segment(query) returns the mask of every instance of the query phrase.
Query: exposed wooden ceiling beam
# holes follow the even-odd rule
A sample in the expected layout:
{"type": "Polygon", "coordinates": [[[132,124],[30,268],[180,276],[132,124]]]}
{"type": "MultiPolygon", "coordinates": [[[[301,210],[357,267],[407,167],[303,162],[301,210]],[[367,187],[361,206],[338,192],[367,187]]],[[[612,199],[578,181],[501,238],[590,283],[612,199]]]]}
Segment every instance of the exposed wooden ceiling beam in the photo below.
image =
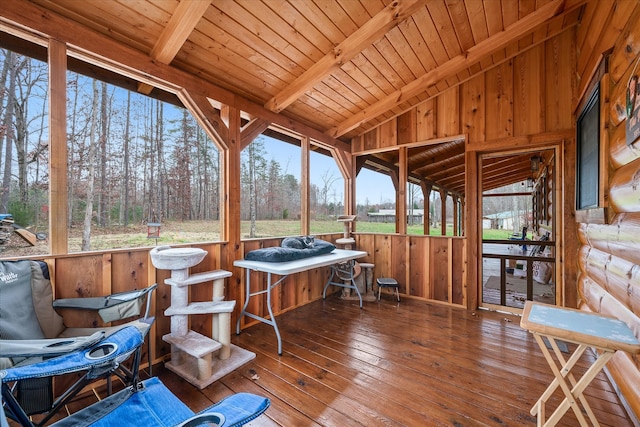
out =
{"type": "Polygon", "coordinates": [[[262,119],[257,118],[253,118],[241,128],[241,140],[240,149],[243,150],[258,136],[268,129],[270,122],[262,119]]]}
{"type": "Polygon", "coordinates": [[[226,124],[222,119],[219,111],[212,106],[208,98],[199,94],[183,90],[178,93],[179,98],[184,106],[187,108],[212,140],[218,143],[219,148],[224,149],[228,149],[230,145],[229,136],[229,130],[226,124]]]}
{"type": "Polygon", "coordinates": [[[46,46],[49,37],[67,43],[69,56],[133,79],[157,86],[170,93],[175,94],[184,89],[191,93],[198,93],[222,104],[237,108],[255,117],[260,117],[282,127],[310,137],[328,149],[337,149],[350,152],[350,145],[342,141],[331,138],[324,132],[289,117],[274,113],[261,105],[237,95],[215,84],[166,64],[151,60],[148,56],[133,48],[109,38],[48,10],[29,2],[3,0],[2,4],[3,8],[0,17],[0,30],[26,38],[39,45],[46,46]]]}
{"type": "Polygon", "coordinates": [[[275,112],[280,112],[299,98],[316,84],[321,81],[344,64],[352,59],[362,51],[381,38],[391,29],[410,17],[414,12],[425,5],[428,0],[397,0],[392,2],[308,69],[291,83],[283,90],[265,103],[265,108],[275,112]]]}
{"type": "MultiPolygon", "coordinates": [[[[206,11],[212,0],[208,0],[188,1],[184,0],[179,3],[164,29],[150,52],[150,57],[155,60],[164,64],[169,64],[174,58],[206,11]]],[[[138,87],[138,91],[148,95],[154,87],[144,83],[140,83],[138,87]]]]}
{"type": "Polygon", "coordinates": [[[339,137],[368,121],[396,107],[422,92],[427,88],[464,70],[486,56],[495,52],[532,31],[562,11],[565,0],[553,0],[534,12],[527,15],[504,30],[482,41],[468,50],[426,73],[420,77],[365,109],[347,119],[338,126],[329,130],[328,134],[335,138],[339,137]]]}

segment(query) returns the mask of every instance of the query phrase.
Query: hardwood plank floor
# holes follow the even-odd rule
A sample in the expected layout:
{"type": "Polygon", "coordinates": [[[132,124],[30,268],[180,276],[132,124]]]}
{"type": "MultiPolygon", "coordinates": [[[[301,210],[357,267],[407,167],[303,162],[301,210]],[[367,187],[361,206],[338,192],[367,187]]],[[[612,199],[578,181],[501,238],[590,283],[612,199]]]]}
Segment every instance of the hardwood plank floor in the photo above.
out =
{"type": "MultiPolygon", "coordinates": [[[[398,305],[387,295],[381,302],[365,303],[363,311],[352,301],[343,301],[334,295],[277,317],[283,341],[283,355],[278,357],[275,333],[271,327],[263,324],[255,325],[232,337],[233,343],[256,353],[256,359],[200,392],[160,366],[156,372],[168,387],[196,411],[232,392],[247,391],[268,396],[272,403],[265,415],[252,422],[251,426],[375,426],[494,426],[537,425],[529,410],[554,377],[531,335],[519,327],[519,317],[486,311],[474,313],[404,298],[398,305]]],[[[632,426],[605,375],[601,374],[584,392],[602,426],[621,427],[632,426]]],[[[571,410],[558,425],[563,426],[580,425],[571,410]]],[[[549,403],[548,414],[562,399],[558,390],[549,403]]],[[[593,357],[590,353],[579,364],[583,372],[593,357]]]]}
{"type": "MultiPolygon", "coordinates": [[[[199,390],[160,365],[154,366],[154,374],[196,413],[233,392],[246,391],[270,397],[271,405],[265,414],[247,425],[255,427],[350,426],[536,426],[536,419],[528,413],[531,407],[554,378],[531,334],[519,327],[520,317],[488,311],[471,312],[405,298],[398,304],[390,295],[384,295],[381,302],[367,302],[361,311],[356,302],[340,300],[336,294],[276,317],[283,340],[283,355],[278,357],[276,337],[272,328],[264,324],[255,325],[232,337],[233,343],[256,353],[255,359],[203,390],[199,390]]],[[[632,427],[633,423],[627,416],[606,376],[602,372],[587,389],[585,394],[602,427],[632,427]]],[[[81,396],[66,409],[71,413],[105,396],[104,389],[93,394],[81,396]]],[[[571,427],[580,425],[570,410],[558,425],[571,427]]],[[[548,416],[562,400],[560,391],[556,391],[547,408],[548,416]]],[[[578,363],[580,375],[588,367],[593,356],[590,352],[578,363]]]]}

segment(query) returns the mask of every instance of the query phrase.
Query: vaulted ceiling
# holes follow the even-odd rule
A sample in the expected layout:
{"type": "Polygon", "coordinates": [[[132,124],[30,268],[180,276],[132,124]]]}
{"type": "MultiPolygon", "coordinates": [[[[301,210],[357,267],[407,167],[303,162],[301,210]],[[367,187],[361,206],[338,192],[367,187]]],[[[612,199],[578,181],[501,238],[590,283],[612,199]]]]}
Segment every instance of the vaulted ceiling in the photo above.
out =
{"type": "MultiPolygon", "coordinates": [[[[163,0],[30,0],[36,4],[139,51],[156,61],[190,73],[249,100],[345,142],[406,111],[423,101],[481,73],[551,35],[578,23],[585,0],[163,0]]],[[[437,153],[438,159],[461,158],[459,144],[450,144],[451,152],[437,153]]],[[[152,94],[153,87],[140,82],[136,90],[152,94]]],[[[431,169],[443,169],[441,164],[431,169]]]]}

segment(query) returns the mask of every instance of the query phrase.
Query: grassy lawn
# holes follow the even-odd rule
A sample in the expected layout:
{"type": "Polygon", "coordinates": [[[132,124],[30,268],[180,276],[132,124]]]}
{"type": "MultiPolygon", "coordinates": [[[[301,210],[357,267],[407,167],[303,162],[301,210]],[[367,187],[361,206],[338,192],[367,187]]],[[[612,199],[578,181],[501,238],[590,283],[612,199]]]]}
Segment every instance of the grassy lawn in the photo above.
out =
{"type": "MultiPolygon", "coordinates": [[[[159,240],[147,238],[147,225],[139,224],[123,227],[100,228],[96,227],[92,228],[91,250],[103,250],[125,248],[147,247],[158,245],[168,245],[218,241],[220,237],[218,222],[197,221],[169,222],[162,223],[159,240]]],[[[276,220],[272,221],[260,221],[256,224],[257,238],[292,236],[301,235],[300,222],[296,220],[276,220]]],[[[38,241],[36,246],[31,246],[14,234],[7,244],[0,246],[0,257],[11,257],[46,254],[48,250],[47,241],[38,241]]],[[[395,224],[359,221],[356,224],[356,232],[391,234],[395,233],[395,224]]],[[[343,223],[335,221],[311,221],[311,234],[320,235],[330,233],[342,233],[344,229],[343,223]]],[[[81,228],[72,228],[69,234],[69,252],[79,252],[81,248],[81,228]]],[[[513,232],[509,230],[483,230],[483,239],[506,239],[511,236],[513,232]]],[[[423,225],[413,225],[407,227],[407,234],[412,235],[423,235],[423,225]]],[[[241,226],[241,238],[245,239],[249,238],[250,225],[249,221],[242,221],[241,226]]],[[[440,235],[440,228],[431,228],[431,235],[436,236],[440,235]]],[[[447,229],[447,235],[451,236],[454,230],[450,225],[447,229]]]]}

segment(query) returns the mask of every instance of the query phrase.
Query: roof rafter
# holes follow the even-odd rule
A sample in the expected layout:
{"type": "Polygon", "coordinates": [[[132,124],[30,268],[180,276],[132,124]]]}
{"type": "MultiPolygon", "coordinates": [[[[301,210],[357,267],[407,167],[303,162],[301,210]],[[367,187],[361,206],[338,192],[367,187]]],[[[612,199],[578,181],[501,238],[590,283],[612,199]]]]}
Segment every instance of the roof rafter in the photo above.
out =
{"type": "Polygon", "coordinates": [[[328,135],[336,138],[341,136],[370,120],[396,107],[422,92],[427,88],[446,78],[453,76],[479,61],[484,57],[504,47],[515,40],[525,35],[555,16],[563,10],[565,0],[553,0],[534,12],[527,15],[504,30],[482,41],[468,50],[426,73],[420,77],[346,120],[338,126],[328,130],[328,135]]]}
{"type": "MultiPolygon", "coordinates": [[[[152,49],[150,53],[150,57],[155,60],[164,64],[168,64],[173,60],[208,8],[211,2],[210,0],[203,0],[199,1],[181,1],[177,6],[175,10],[152,49]]],[[[138,87],[138,91],[148,95],[154,87],[144,83],[140,83],[138,87]]]]}
{"type": "Polygon", "coordinates": [[[410,17],[414,12],[425,5],[428,0],[396,0],[387,6],[361,27],[339,44],[292,82],[283,90],[265,103],[265,108],[275,112],[280,112],[299,98],[308,90],[344,64],[352,59],[362,51],[381,38],[391,29],[410,17]]]}

